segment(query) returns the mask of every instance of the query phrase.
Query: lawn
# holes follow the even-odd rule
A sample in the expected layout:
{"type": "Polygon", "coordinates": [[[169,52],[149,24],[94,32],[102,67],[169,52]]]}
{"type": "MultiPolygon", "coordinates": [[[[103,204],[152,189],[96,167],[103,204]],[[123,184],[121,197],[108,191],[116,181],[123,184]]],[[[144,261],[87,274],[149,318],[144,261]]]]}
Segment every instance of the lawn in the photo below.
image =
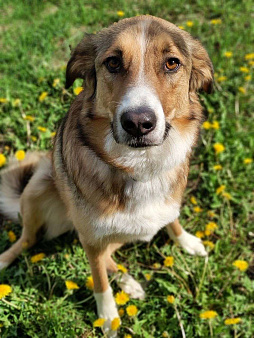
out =
{"type": "MultiPolygon", "coordinates": [[[[20,150],[51,149],[53,137],[60,120],[65,115],[82,82],[78,81],[67,92],[64,88],[65,70],[70,53],[69,45],[74,46],[79,42],[85,32],[92,33],[122,18],[142,14],[150,14],[169,20],[199,38],[205,46],[214,64],[215,74],[214,92],[210,95],[200,94],[207,120],[204,124],[198,146],[192,158],[188,187],[186,191],[180,220],[187,231],[202,237],[209,252],[209,259],[190,256],[169,240],[165,231],[161,231],[149,244],[140,243],[126,246],[114,256],[117,262],[125,267],[145,287],[146,300],[131,300],[123,307],[120,337],[182,337],[183,333],[188,337],[254,337],[254,269],[253,250],[254,246],[253,163],[254,141],[253,94],[254,42],[254,24],[250,14],[253,2],[249,0],[207,1],[203,0],[149,1],[108,1],[54,0],[50,1],[6,0],[1,5],[1,35],[0,152],[0,166],[6,167],[10,156],[20,150]],[[125,307],[131,304],[138,306],[138,314],[132,318],[127,315],[125,307]],[[165,266],[164,261],[167,256],[175,258],[172,266],[165,266]]],[[[75,234],[67,234],[50,242],[41,242],[34,248],[26,252],[6,270],[0,272],[0,284],[11,285],[11,292],[5,298],[0,292],[0,337],[103,337],[100,328],[92,328],[96,318],[95,306],[89,281],[90,270],[86,256],[75,234]],[[33,263],[30,258],[39,253],[44,253],[46,257],[33,263]],[[68,290],[65,281],[74,281],[79,289],[68,290]]],[[[20,226],[3,219],[0,228],[0,253],[8,248],[21,231],[20,226]]],[[[116,294],[119,290],[112,280],[112,287],[116,294]]]]}

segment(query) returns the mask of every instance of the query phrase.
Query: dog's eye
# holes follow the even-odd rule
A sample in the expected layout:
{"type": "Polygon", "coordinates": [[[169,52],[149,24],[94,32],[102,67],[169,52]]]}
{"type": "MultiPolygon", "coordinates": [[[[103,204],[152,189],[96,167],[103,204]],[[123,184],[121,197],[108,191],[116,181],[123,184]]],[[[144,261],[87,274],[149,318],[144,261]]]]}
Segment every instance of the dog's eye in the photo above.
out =
{"type": "Polygon", "coordinates": [[[116,73],[120,71],[121,67],[122,63],[121,65],[121,60],[117,57],[112,57],[108,58],[105,62],[105,65],[109,72],[112,73],[116,73]]]}
{"type": "Polygon", "coordinates": [[[180,60],[176,58],[170,58],[166,61],[165,66],[166,71],[170,72],[172,71],[176,71],[180,66],[180,60]]]}

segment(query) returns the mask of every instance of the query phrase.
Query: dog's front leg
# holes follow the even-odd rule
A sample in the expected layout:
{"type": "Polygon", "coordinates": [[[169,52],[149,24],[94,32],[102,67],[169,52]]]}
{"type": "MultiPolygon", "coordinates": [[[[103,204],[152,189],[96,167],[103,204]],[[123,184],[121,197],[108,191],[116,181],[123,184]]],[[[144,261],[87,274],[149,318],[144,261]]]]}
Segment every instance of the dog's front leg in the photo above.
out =
{"type": "Polygon", "coordinates": [[[86,244],[86,242],[80,238],[83,247],[86,252],[91,268],[94,284],[94,296],[96,301],[98,317],[106,320],[103,326],[103,328],[108,337],[117,337],[117,332],[111,330],[111,323],[113,319],[119,316],[116,304],[113,295],[113,293],[108,281],[107,270],[107,266],[106,262],[108,257],[108,248],[99,249],[86,244]]]}
{"type": "Polygon", "coordinates": [[[207,253],[203,244],[201,240],[197,237],[190,234],[184,230],[180,224],[178,219],[175,220],[175,221],[171,223],[166,226],[168,233],[171,239],[178,243],[182,247],[190,254],[193,255],[203,256],[207,256],[207,253]]]}

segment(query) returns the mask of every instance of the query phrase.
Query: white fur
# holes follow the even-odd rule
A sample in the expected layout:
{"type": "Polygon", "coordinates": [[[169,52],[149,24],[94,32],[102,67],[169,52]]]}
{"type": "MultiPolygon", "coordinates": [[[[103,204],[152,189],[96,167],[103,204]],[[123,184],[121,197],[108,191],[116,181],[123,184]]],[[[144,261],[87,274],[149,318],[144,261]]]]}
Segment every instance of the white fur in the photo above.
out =
{"type": "Polygon", "coordinates": [[[125,292],[132,298],[137,299],[141,299],[142,301],[145,297],[145,292],[142,287],[140,283],[139,283],[130,275],[126,273],[124,274],[120,274],[117,277],[116,281],[119,287],[125,292]]]}
{"type": "Polygon", "coordinates": [[[9,263],[8,265],[8,262],[1,262],[0,260],[0,271],[7,267],[8,267],[9,263]]]}
{"type": "Polygon", "coordinates": [[[110,287],[103,293],[94,293],[95,301],[96,299],[98,317],[106,319],[105,324],[104,322],[103,328],[108,337],[113,338],[113,337],[117,337],[117,332],[111,330],[111,323],[114,318],[119,317],[119,316],[116,304],[113,295],[111,287],[110,287]]]}
{"type": "Polygon", "coordinates": [[[19,220],[18,216],[20,213],[20,201],[19,197],[15,198],[15,196],[5,196],[2,192],[0,186],[0,212],[4,214],[7,217],[11,219],[15,222],[18,222],[19,220]]]}

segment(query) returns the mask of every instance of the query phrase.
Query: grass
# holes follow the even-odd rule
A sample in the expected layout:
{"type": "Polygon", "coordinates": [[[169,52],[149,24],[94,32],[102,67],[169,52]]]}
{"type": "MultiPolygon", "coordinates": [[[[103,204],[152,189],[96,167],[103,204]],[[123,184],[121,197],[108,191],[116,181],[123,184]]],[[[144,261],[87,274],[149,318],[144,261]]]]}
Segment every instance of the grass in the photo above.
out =
{"type": "MultiPolygon", "coordinates": [[[[180,25],[202,41],[209,53],[215,67],[215,91],[210,96],[200,95],[209,122],[219,121],[219,128],[202,129],[199,145],[192,159],[189,181],[182,209],[181,221],[185,229],[194,234],[198,231],[204,231],[208,222],[215,222],[218,227],[203,239],[213,243],[208,262],[201,258],[189,256],[177,246],[170,243],[164,229],[148,244],[141,243],[126,246],[116,254],[116,260],[127,267],[131,274],[144,284],[147,296],[144,301],[129,301],[139,307],[138,315],[133,319],[124,314],[120,336],[127,334],[137,337],[181,337],[183,329],[187,337],[254,337],[253,312],[254,269],[253,254],[253,163],[244,163],[245,158],[253,158],[254,141],[253,102],[251,95],[253,84],[251,80],[254,59],[246,60],[245,55],[253,52],[253,21],[250,16],[252,1],[214,1],[136,1],[83,1],[79,0],[31,1],[6,0],[2,5],[1,54],[0,152],[7,157],[19,150],[49,149],[52,142],[52,134],[74,98],[73,87],[67,93],[64,88],[65,66],[69,56],[69,45],[75,46],[85,32],[94,32],[118,20],[117,10],[122,10],[125,17],[141,14],[150,14],[158,16],[180,25]],[[236,260],[244,260],[250,265],[246,271],[241,271],[231,264],[236,260]],[[214,319],[201,319],[199,314],[207,310],[216,311],[217,315],[214,319]],[[240,316],[241,323],[233,325],[225,325],[223,320],[240,316]],[[163,267],[165,256],[174,256],[174,267],[163,267]],[[213,147],[215,143],[222,143],[226,150],[216,155],[213,147]],[[176,301],[171,305],[166,299],[168,295],[174,295],[176,301]],[[224,192],[216,195],[216,189],[222,185],[226,187],[224,192]],[[39,97],[44,91],[48,94],[41,102],[39,97]],[[221,170],[213,169],[216,164],[223,166],[221,170]],[[232,52],[232,57],[226,57],[224,52],[232,52]],[[191,202],[191,196],[195,197],[197,206],[191,202]],[[29,121],[26,116],[34,116],[34,121],[29,121]],[[213,211],[214,216],[209,218],[208,211],[213,211]],[[54,87],[54,79],[60,79],[54,87]]],[[[87,259],[74,234],[68,234],[49,242],[41,242],[34,248],[25,253],[10,267],[0,273],[0,283],[10,285],[13,291],[0,301],[0,337],[102,337],[101,329],[93,329],[92,324],[96,317],[92,293],[86,286],[86,280],[90,273],[87,259]],[[71,280],[79,284],[79,289],[71,291],[66,289],[65,280],[71,280]],[[47,257],[36,263],[31,263],[31,256],[44,251],[47,257]]],[[[8,234],[12,230],[18,238],[21,230],[19,226],[6,220],[2,223],[0,242],[0,253],[10,245],[8,234]]],[[[119,291],[113,281],[112,285],[115,292],[119,291]]],[[[74,87],[81,86],[77,80],[74,87]]]]}

